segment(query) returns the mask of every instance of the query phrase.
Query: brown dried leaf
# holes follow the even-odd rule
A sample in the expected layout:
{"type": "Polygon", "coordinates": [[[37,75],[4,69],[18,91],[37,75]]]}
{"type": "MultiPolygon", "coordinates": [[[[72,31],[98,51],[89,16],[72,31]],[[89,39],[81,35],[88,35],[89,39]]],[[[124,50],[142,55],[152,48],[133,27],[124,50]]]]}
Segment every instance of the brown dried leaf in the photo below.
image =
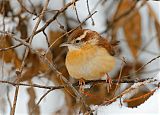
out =
{"type": "Polygon", "coordinates": [[[134,0],[122,0],[124,1],[120,1],[116,11],[112,18],[111,24],[110,22],[108,23],[109,25],[108,24],[109,27],[112,26],[112,34],[115,38],[115,35],[119,27],[123,26],[125,24],[126,20],[128,20],[134,16],[132,16],[134,12],[135,14],[137,11],[132,12],[133,7],[134,8],[136,1],[134,0]]]}
{"type": "Polygon", "coordinates": [[[160,48],[160,22],[159,24],[156,20],[155,22],[155,26],[157,33],[157,40],[160,48]]]}
{"type": "MultiPolygon", "coordinates": [[[[3,59],[5,63],[13,63],[15,67],[15,68],[19,68],[21,65],[21,61],[18,57],[17,54],[14,49],[11,49],[3,52],[2,50],[0,53],[0,58],[3,59]]],[[[12,40],[10,36],[8,35],[1,35],[0,38],[0,43],[1,41],[0,48],[5,48],[9,47],[13,45],[12,42],[12,40]]]]}
{"type": "Polygon", "coordinates": [[[139,12],[137,12],[133,17],[132,19],[131,19],[127,22],[126,23],[124,26],[124,31],[126,38],[126,40],[128,44],[134,58],[136,59],[136,58],[138,51],[142,44],[141,33],[141,17],[139,12]]]}
{"type": "Polygon", "coordinates": [[[138,12],[135,6],[136,5],[136,1],[134,0],[123,0],[122,2],[121,0],[114,15],[112,19],[112,24],[111,22],[112,28],[112,40],[116,40],[116,34],[119,27],[124,27],[124,33],[126,37],[127,42],[134,57],[136,57],[138,50],[141,46],[141,17],[139,12],[138,12]],[[136,10],[132,10],[132,9],[136,9],[136,10]]]}
{"type": "Polygon", "coordinates": [[[10,7],[10,2],[11,1],[7,0],[2,1],[4,0],[0,1],[0,14],[5,15],[3,16],[8,16],[8,13],[11,12],[12,12],[11,5],[10,7]]]}
{"type": "Polygon", "coordinates": [[[131,10],[134,6],[136,2],[135,0],[122,0],[124,1],[120,1],[119,6],[118,6],[116,11],[114,15],[113,14],[113,19],[111,20],[116,21],[116,26],[118,27],[122,26],[123,22],[124,24],[125,18],[127,18],[130,14],[131,10]]]}
{"type": "Polygon", "coordinates": [[[128,99],[125,99],[124,102],[128,104],[127,106],[131,108],[137,107],[138,106],[142,104],[147,100],[151,97],[149,96],[152,96],[156,90],[153,90],[151,91],[146,88],[145,90],[143,89],[144,90],[139,90],[139,92],[135,94],[135,95],[128,99]]]}
{"type": "MultiPolygon", "coordinates": [[[[20,80],[21,81],[31,80],[32,78],[40,74],[45,73],[49,70],[49,68],[47,64],[41,61],[40,57],[36,54],[31,52],[30,52],[26,60],[26,68],[25,68],[26,70],[22,76],[20,80]]],[[[52,56],[51,52],[48,52],[46,56],[46,57],[52,64],[52,56]]],[[[43,52],[43,50],[41,49],[36,49],[40,52],[43,52]]]]}
{"type": "MultiPolygon", "coordinates": [[[[36,104],[36,95],[35,91],[33,87],[29,87],[28,89],[27,87],[27,91],[29,96],[28,106],[29,114],[33,114],[32,112],[34,107],[35,107],[36,105],[36,107],[34,111],[34,114],[35,115],[40,115],[40,109],[38,105],[37,107],[36,104]]],[[[31,84],[31,81],[30,82],[31,84]]]]}
{"type": "Polygon", "coordinates": [[[25,16],[23,19],[20,15],[19,17],[19,21],[16,28],[18,32],[19,31],[21,33],[21,37],[22,39],[26,39],[28,35],[28,30],[26,29],[28,29],[27,25],[28,27],[27,22],[28,24],[28,20],[25,16]]]}
{"type": "Polygon", "coordinates": [[[57,57],[58,55],[59,57],[59,54],[63,49],[58,46],[64,41],[63,38],[59,39],[59,37],[60,37],[64,34],[62,32],[56,31],[58,32],[54,31],[49,31],[49,40],[50,44],[52,44],[51,50],[52,50],[53,55],[53,59],[57,57]]]}

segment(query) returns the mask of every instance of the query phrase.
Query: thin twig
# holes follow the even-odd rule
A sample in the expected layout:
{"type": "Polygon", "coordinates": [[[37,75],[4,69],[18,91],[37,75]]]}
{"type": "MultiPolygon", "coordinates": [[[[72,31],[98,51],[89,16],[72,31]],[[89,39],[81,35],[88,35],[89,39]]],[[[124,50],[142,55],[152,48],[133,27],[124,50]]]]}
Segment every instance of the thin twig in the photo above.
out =
{"type": "MultiPolygon", "coordinates": [[[[87,7],[89,15],[91,15],[90,9],[89,6],[89,0],[85,1],[87,2],[87,7]]],[[[92,24],[93,25],[95,25],[94,21],[92,17],[93,16],[91,16],[92,24]]]]}
{"type": "Polygon", "coordinates": [[[7,86],[7,92],[6,96],[7,94],[7,98],[9,105],[11,111],[12,106],[11,101],[9,95],[9,86],[7,86]]]}
{"type": "Polygon", "coordinates": [[[117,90],[119,86],[119,83],[122,77],[122,73],[124,65],[125,65],[125,59],[123,57],[124,61],[123,59],[122,62],[120,72],[118,78],[118,83],[117,81],[116,86],[114,91],[113,96],[114,97],[117,90]]]}
{"type": "Polygon", "coordinates": [[[46,41],[49,48],[50,46],[49,39],[44,29],[43,33],[46,39],[46,41]]]}
{"type": "Polygon", "coordinates": [[[54,90],[55,89],[50,89],[44,94],[43,94],[39,100],[33,108],[31,112],[32,113],[35,111],[33,110],[37,110],[36,109],[40,103],[50,92],[54,90]]]}
{"type": "Polygon", "coordinates": [[[15,94],[14,97],[13,106],[12,106],[10,114],[13,115],[15,114],[15,112],[17,101],[18,94],[19,90],[19,86],[16,86],[15,94]]]}
{"type": "Polygon", "coordinates": [[[160,58],[160,55],[156,57],[151,59],[151,60],[146,63],[136,70],[135,72],[125,76],[123,77],[129,77],[136,74],[137,73],[141,70],[143,69],[149,64],[159,58],[160,58]]]}
{"type": "Polygon", "coordinates": [[[33,15],[36,15],[37,16],[36,12],[32,12],[27,9],[23,4],[21,0],[17,0],[18,2],[25,11],[33,15]]]}
{"type": "MultiPolygon", "coordinates": [[[[76,3],[74,3],[74,7],[76,14],[77,19],[80,24],[81,22],[79,18],[78,12],[76,7],[76,3]]],[[[80,28],[82,29],[81,25],[80,28]]]]}
{"type": "Polygon", "coordinates": [[[66,6],[57,11],[57,12],[52,18],[47,21],[46,21],[45,25],[35,32],[35,34],[36,34],[46,29],[46,27],[47,27],[54,21],[55,21],[58,16],[62,13],[69,7],[73,4],[79,0],[76,0],[67,4],[66,5],[66,6]]]}
{"type": "Polygon", "coordinates": [[[22,45],[24,45],[20,43],[20,44],[17,45],[4,48],[0,48],[0,52],[3,51],[5,51],[13,49],[18,47],[22,45]]]}
{"type": "Polygon", "coordinates": [[[149,40],[141,49],[140,48],[138,53],[136,57],[137,58],[138,58],[142,52],[146,50],[146,49],[153,41],[157,36],[157,34],[155,35],[149,39],[149,40]]]}

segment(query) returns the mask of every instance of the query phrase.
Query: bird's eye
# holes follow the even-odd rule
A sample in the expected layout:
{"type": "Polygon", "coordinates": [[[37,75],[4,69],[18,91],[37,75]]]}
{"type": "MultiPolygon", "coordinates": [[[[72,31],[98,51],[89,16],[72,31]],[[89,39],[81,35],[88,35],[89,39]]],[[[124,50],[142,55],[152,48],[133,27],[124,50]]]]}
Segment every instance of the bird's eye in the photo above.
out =
{"type": "Polygon", "coordinates": [[[75,43],[79,43],[80,41],[81,40],[76,40],[75,43]]]}

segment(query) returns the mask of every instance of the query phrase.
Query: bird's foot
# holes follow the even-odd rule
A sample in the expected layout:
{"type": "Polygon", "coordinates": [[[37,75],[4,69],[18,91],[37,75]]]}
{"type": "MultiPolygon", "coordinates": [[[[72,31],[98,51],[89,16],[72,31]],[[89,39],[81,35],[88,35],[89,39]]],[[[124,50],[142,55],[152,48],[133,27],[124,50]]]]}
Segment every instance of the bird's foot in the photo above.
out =
{"type": "Polygon", "coordinates": [[[111,88],[112,84],[112,80],[108,74],[106,72],[105,77],[106,75],[107,88],[108,94],[109,92],[109,91],[111,88]]]}
{"type": "Polygon", "coordinates": [[[86,96],[94,98],[98,98],[96,97],[88,92],[87,93],[84,89],[85,83],[85,81],[82,77],[79,81],[79,87],[80,85],[79,90],[79,92],[86,96]]]}
{"type": "Polygon", "coordinates": [[[82,77],[79,81],[79,84],[80,88],[79,86],[79,91],[83,93],[84,91],[85,81],[82,77]]]}

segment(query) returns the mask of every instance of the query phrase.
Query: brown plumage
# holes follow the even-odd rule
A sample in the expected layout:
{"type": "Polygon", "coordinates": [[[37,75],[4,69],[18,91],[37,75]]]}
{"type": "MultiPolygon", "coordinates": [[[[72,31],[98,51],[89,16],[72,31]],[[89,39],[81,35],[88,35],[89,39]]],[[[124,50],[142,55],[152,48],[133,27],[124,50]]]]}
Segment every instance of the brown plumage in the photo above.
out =
{"type": "Polygon", "coordinates": [[[99,35],[97,32],[91,30],[85,29],[80,29],[71,33],[71,34],[69,37],[68,43],[62,44],[62,46],[68,46],[69,51],[68,52],[66,58],[66,63],[65,61],[66,67],[70,75],[71,76],[77,79],[81,79],[82,78],[88,80],[93,80],[98,79],[104,76],[106,72],[110,72],[114,67],[115,65],[115,59],[112,55],[114,54],[114,51],[110,43],[99,35]]]}
{"type": "Polygon", "coordinates": [[[87,29],[78,29],[74,31],[73,31],[70,36],[69,35],[68,41],[71,41],[79,37],[84,34],[85,31],[88,31],[86,35],[86,36],[83,37],[81,41],[87,41],[91,39],[97,38],[98,40],[98,41],[97,45],[105,48],[110,54],[110,55],[114,56],[115,54],[115,52],[113,46],[117,45],[117,41],[116,44],[114,43],[115,44],[109,43],[107,39],[105,39],[99,35],[96,31],[92,31],[87,29]]]}

